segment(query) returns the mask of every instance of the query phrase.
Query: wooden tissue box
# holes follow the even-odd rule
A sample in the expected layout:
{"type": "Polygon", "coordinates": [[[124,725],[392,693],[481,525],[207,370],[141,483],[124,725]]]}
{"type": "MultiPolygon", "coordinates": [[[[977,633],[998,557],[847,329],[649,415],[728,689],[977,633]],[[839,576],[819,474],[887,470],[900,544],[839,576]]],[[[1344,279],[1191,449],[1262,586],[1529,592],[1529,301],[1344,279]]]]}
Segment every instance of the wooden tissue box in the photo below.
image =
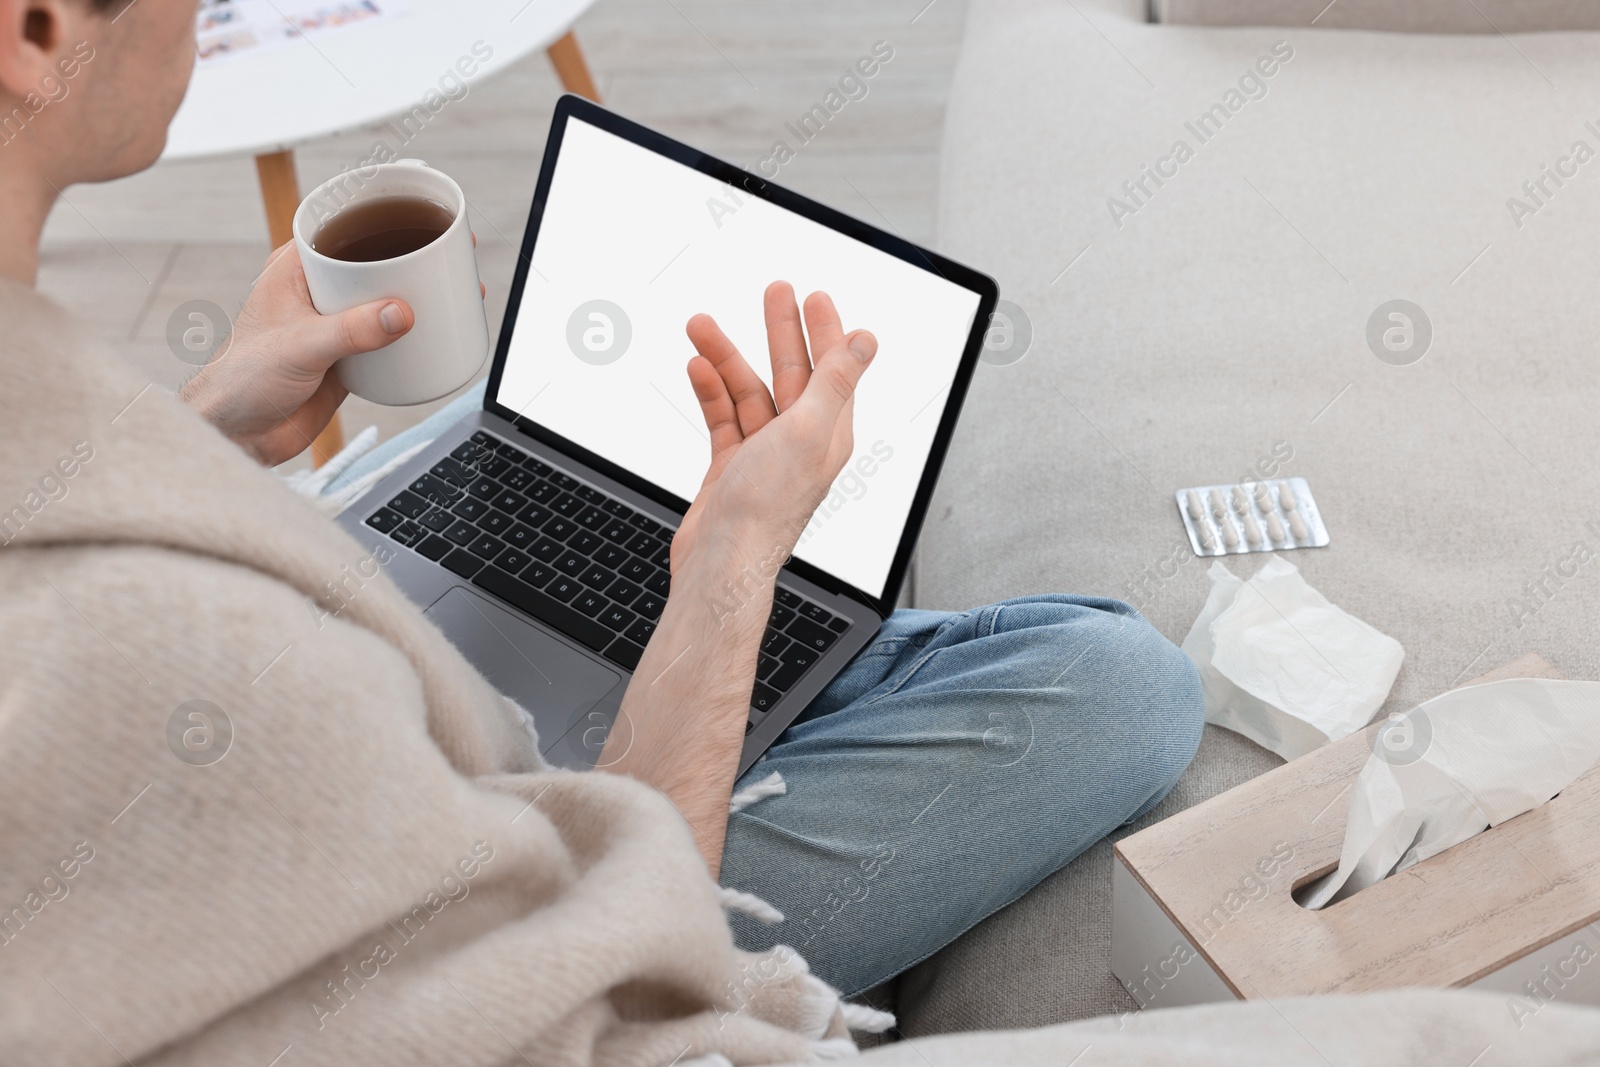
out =
{"type": "MultiPolygon", "coordinates": [[[[1548,802],[1319,911],[1307,910],[1292,900],[1291,891],[1338,867],[1350,790],[1370,753],[1375,724],[1122,840],[1114,846],[1112,971],[1141,1007],[1170,1007],[1218,1001],[1381,990],[1408,986],[1477,988],[1505,993],[1507,1009],[1520,1022],[1550,1000],[1600,1005],[1600,934],[1590,927],[1600,916],[1600,770],[1592,769],[1548,802]]],[[[1477,680],[1483,682],[1515,677],[1561,677],[1542,657],[1528,656],[1477,680]]]]}

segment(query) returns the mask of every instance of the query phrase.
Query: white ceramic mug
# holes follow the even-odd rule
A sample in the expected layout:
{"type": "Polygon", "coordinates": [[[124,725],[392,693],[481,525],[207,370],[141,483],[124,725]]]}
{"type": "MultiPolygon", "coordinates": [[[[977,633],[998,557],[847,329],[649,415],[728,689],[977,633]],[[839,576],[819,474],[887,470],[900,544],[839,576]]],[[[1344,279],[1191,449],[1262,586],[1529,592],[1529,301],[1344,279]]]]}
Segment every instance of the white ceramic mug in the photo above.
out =
{"type": "Polygon", "coordinates": [[[294,216],[293,231],[314,305],[322,314],[335,314],[374,300],[397,297],[410,305],[416,318],[412,330],[385,348],[344,358],[335,365],[338,377],[350,392],[375,403],[391,406],[420,404],[446,396],[471,380],[488,358],[489,334],[464,194],[455,180],[417,160],[403,160],[350,171],[323,184],[305,198],[294,216]],[[347,262],[322,255],[313,248],[312,239],[335,214],[356,204],[390,197],[424,197],[447,207],[455,220],[441,236],[423,248],[395,258],[373,262],[347,262]]]}

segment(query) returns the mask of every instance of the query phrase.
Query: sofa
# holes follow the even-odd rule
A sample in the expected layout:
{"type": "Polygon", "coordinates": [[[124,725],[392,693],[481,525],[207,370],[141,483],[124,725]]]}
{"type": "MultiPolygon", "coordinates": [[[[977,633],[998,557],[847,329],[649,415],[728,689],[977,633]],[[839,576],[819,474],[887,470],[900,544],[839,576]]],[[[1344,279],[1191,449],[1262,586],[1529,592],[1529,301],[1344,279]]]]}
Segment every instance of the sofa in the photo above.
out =
{"type": "MultiPolygon", "coordinates": [[[[914,592],[916,606],[951,610],[1047,588],[1128,599],[1174,642],[1181,642],[1206,597],[1210,564],[1187,551],[1173,491],[1270,473],[1307,478],[1332,536],[1328,547],[1285,554],[1334,603],[1400,641],[1407,656],[1384,711],[1400,710],[1532,651],[1572,679],[1600,679],[1600,479],[1591,460],[1600,445],[1600,300],[1600,33],[1600,4],[1541,0],[1153,0],[972,0],[944,136],[938,247],[994,275],[1024,326],[1019,345],[980,367],[919,547],[914,592]]],[[[1110,971],[1110,844],[1104,842],[871,998],[898,1011],[903,1036],[1056,1023],[1135,1008],[1110,971]]],[[[1164,818],[1282,762],[1239,736],[1211,727],[1177,789],[1140,825],[1164,818]]],[[[1230,556],[1233,571],[1248,577],[1267,556],[1230,556]]]]}

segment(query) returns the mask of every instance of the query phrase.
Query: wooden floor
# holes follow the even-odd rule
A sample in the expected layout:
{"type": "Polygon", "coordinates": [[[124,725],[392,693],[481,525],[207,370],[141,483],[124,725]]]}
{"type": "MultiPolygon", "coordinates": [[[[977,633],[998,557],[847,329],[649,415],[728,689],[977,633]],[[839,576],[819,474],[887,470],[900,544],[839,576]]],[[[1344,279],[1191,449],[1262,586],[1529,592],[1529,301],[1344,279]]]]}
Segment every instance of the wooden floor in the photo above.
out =
{"type": "MultiPolygon", "coordinates": [[[[965,15],[961,0],[601,0],[575,27],[608,106],[746,167],[766,157],[787,123],[817,104],[846,70],[882,40],[894,48],[893,58],[869,84],[868,96],[851,103],[781,171],[779,182],[921,243],[932,239],[940,142],[947,92],[965,15]]],[[[168,349],[167,321],[186,300],[209,299],[232,314],[241,306],[269,248],[252,159],[238,157],[164,165],[120,182],[69,189],[47,226],[39,286],[83,318],[157,385],[174,390],[192,370],[168,349]]],[[[492,329],[497,331],[554,101],[561,90],[547,61],[540,53],[475,84],[466,98],[453,103],[408,146],[408,152],[450,173],[464,186],[473,210],[492,329]]],[[[308,145],[299,152],[300,182],[306,191],[363,158],[376,137],[363,131],[308,145]]],[[[347,435],[374,424],[386,438],[435,408],[383,409],[352,397],[344,408],[347,435]]]]}

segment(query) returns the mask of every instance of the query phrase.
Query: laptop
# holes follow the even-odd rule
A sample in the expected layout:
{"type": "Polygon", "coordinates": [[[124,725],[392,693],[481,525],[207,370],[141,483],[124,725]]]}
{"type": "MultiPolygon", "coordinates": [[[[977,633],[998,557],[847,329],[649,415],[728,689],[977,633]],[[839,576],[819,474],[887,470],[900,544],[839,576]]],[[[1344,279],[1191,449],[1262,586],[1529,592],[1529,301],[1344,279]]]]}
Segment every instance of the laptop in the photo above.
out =
{"type": "MultiPolygon", "coordinates": [[[[881,347],[858,389],[854,412],[855,451],[782,568],[757,667],[739,772],[751,766],[877,631],[894,607],[996,302],[992,279],[569,94],[555,112],[482,408],[459,422],[343,512],[340,521],[364,543],[380,534],[398,545],[388,568],[393,578],[493,685],[532,714],[546,761],[576,769],[595,767],[635,667],[670,594],[669,545],[710,463],[709,439],[684,367],[694,353],[684,331],[691,315],[710,313],[770,387],[762,292],[775,279],[791,282],[799,299],[818,289],[831,294],[847,329],[870,328],[881,347]]],[[[737,610],[752,593],[731,586],[702,592],[737,610]]]]}

